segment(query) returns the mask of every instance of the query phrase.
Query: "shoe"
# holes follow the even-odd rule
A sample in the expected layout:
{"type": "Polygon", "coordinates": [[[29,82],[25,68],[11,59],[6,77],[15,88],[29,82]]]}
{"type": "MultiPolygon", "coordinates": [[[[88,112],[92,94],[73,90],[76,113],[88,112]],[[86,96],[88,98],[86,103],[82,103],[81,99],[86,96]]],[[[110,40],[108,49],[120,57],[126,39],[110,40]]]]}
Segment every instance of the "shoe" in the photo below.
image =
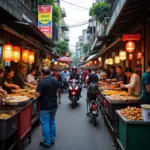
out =
{"type": "Polygon", "coordinates": [[[55,143],[55,141],[53,141],[52,140],[51,145],[54,145],[55,143]]]}
{"type": "Polygon", "coordinates": [[[50,148],[51,146],[52,145],[48,145],[43,142],[40,142],[40,146],[42,146],[46,148],[50,148]]]}

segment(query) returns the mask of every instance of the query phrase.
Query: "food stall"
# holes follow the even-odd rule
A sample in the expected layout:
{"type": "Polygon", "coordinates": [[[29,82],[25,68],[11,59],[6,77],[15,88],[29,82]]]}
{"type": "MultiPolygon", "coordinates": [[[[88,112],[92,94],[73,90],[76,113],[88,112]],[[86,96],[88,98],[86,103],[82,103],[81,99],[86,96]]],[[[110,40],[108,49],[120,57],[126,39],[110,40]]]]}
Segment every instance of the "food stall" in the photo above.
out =
{"type": "Polygon", "coordinates": [[[99,99],[99,103],[102,113],[103,114],[105,123],[108,125],[113,133],[113,141],[115,144],[116,140],[116,114],[115,112],[116,110],[124,108],[128,106],[138,106],[140,105],[139,101],[139,97],[133,96],[128,93],[129,92],[124,91],[119,88],[116,88],[109,84],[102,84],[102,81],[99,85],[100,94],[99,99]]]}
{"type": "Polygon", "coordinates": [[[141,108],[131,107],[127,107],[127,108],[120,110],[116,110],[117,118],[117,124],[116,122],[117,130],[117,138],[116,149],[119,150],[119,149],[124,150],[140,150],[144,149],[145,150],[149,150],[150,148],[149,136],[150,130],[150,122],[142,120],[143,119],[142,114],[142,110],[141,108]]]}
{"type": "Polygon", "coordinates": [[[22,143],[24,138],[27,137],[28,137],[30,143],[31,141],[31,132],[32,126],[39,118],[38,100],[35,98],[34,97],[34,91],[36,90],[26,89],[19,89],[17,90],[12,90],[13,93],[12,94],[8,94],[8,96],[2,100],[0,108],[0,131],[1,129],[4,133],[3,137],[0,138],[0,143],[2,150],[5,150],[7,145],[5,144],[6,142],[6,140],[10,140],[10,143],[12,143],[9,148],[10,149],[14,147],[15,146],[17,146],[17,149],[22,149],[22,143]],[[8,139],[12,137],[15,137],[16,140],[8,139]],[[11,131],[12,132],[7,133],[7,131],[11,131]],[[8,115],[11,114],[13,115],[8,115]]]}

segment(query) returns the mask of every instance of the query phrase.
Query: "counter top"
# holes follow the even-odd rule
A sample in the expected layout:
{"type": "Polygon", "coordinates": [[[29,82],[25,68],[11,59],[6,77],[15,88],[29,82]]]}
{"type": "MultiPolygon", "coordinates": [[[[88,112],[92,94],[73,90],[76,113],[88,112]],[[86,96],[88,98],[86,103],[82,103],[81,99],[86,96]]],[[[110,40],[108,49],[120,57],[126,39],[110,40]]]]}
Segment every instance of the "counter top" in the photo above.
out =
{"type": "Polygon", "coordinates": [[[141,120],[132,120],[126,119],[122,114],[121,116],[120,110],[116,110],[117,115],[119,116],[121,120],[127,124],[142,124],[146,125],[144,124],[150,125],[150,122],[148,122],[141,120]]]}

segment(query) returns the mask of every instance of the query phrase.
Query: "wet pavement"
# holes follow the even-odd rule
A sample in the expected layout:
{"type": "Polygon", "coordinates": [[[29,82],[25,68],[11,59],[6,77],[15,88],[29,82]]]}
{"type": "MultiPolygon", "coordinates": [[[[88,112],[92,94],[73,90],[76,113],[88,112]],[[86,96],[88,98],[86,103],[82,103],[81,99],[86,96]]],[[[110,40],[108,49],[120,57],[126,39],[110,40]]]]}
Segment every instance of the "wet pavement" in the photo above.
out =
{"type": "MultiPolygon", "coordinates": [[[[68,99],[67,94],[63,94],[62,97],[62,104],[60,104],[57,113],[56,117],[57,129],[57,136],[55,145],[50,148],[52,150],[115,150],[115,147],[112,146],[112,138],[111,134],[108,129],[103,122],[102,116],[101,115],[97,118],[98,122],[98,123],[97,127],[94,127],[90,120],[91,119],[86,116],[86,101],[85,103],[86,95],[86,89],[84,89],[82,93],[82,97],[78,103],[78,104],[77,108],[73,110],[70,102],[68,99]]],[[[28,144],[25,149],[26,150],[43,150],[46,149],[38,145],[41,140],[41,129],[40,127],[36,127],[32,134],[32,143],[28,144]]]]}

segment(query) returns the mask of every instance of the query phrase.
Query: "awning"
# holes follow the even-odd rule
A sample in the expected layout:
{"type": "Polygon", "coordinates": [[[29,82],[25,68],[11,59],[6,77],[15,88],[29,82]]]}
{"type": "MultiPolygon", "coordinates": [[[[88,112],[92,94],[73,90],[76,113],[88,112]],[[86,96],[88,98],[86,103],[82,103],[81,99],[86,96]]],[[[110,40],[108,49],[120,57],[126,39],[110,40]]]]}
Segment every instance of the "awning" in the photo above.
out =
{"type": "Polygon", "coordinates": [[[0,25],[0,29],[1,29],[15,36],[20,38],[21,39],[25,41],[31,45],[35,48],[40,49],[40,47],[39,47],[35,44],[20,34],[10,28],[5,25],[0,25]]]}
{"type": "Polygon", "coordinates": [[[94,55],[89,56],[86,61],[87,62],[93,59],[97,54],[92,54],[94,55]]]}
{"type": "MultiPolygon", "coordinates": [[[[33,23],[19,22],[21,21],[15,21],[10,24],[14,23],[17,27],[17,24],[19,28],[20,26],[25,28],[28,29],[29,32],[32,33],[35,35],[34,38],[38,38],[39,39],[43,42],[49,46],[54,47],[55,45],[55,44],[53,40],[46,37],[33,23]]],[[[34,36],[32,34],[30,35],[34,36]]]]}

